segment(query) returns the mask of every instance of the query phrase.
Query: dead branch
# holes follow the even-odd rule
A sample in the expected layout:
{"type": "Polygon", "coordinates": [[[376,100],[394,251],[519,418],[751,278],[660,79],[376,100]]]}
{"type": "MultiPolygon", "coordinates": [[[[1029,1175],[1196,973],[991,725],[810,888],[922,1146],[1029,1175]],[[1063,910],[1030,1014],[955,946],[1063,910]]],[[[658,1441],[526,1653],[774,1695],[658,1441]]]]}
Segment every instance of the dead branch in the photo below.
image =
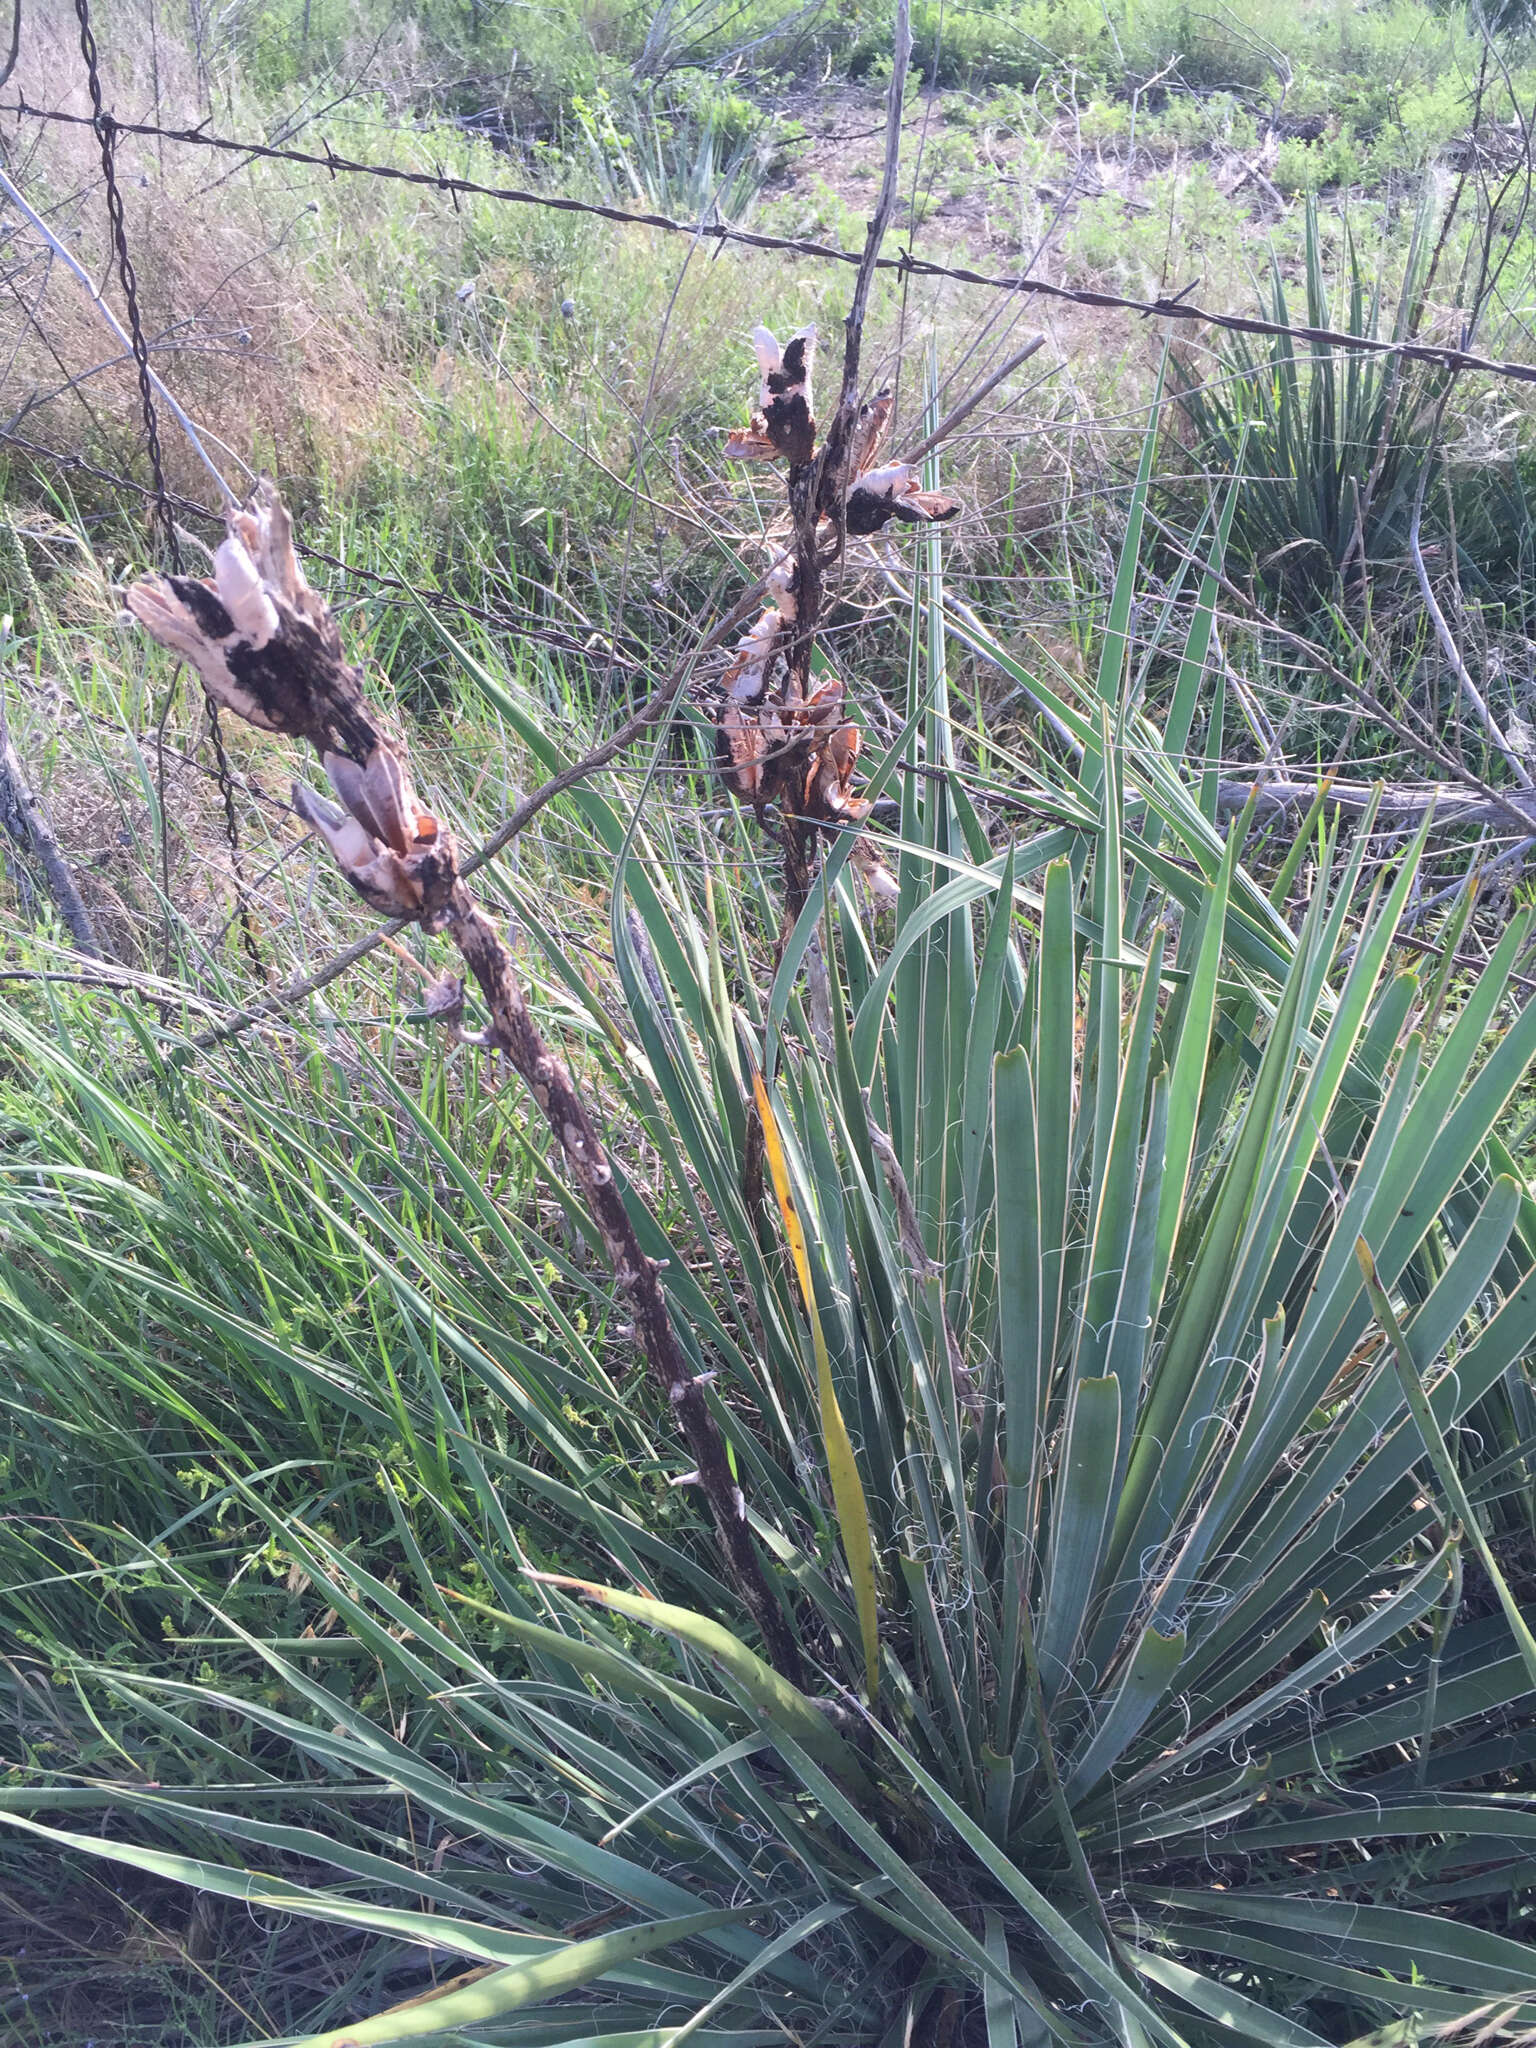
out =
{"type": "Polygon", "coordinates": [[[972,391],[940,422],[938,426],[902,458],[907,465],[914,466],[953,435],[964,422],[996,388],[1043,347],[1046,339],[1045,334],[1036,334],[972,391]]]}
{"type": "Polygon", "coordinates": [[[22,18],[22,0],[14,0],[13,16],[9,51],[4,66],[0,70],[0,87],[4,86],[14,71],[19,55],[22,18]]]}
{"type": "MultiPolygon", "coordinates": [[[[1467,702],[1471,705],[1483,732],[1506,763],[1518,784],[1527,791],[1533,787],[1531,774],[1493,716],[1490,707],[1463,660],[1435,592],[1426,565],[1421,542],[1421,522],[1430,466],[1426,461],[1420,471],[1409,531],[1409,548],[1424,605],[1431,618],[1440,647],[1467,702]]],[[[1445,407],[1443,396],[1434,418],[1432,437],[1437,441],[1445,407]]]]}
{"type": "Polygon", "coordinates": [[[1372,784],[1323,778],[1307,780],[1259,771],[1249,780],[1225,779],[1218,784],[1217,803],[1222,813],[1239,813],[1253,795],[1257,818],[1272,818],[1293,811],[1306,812],[1322,788],[1328,806],[1348,816],[1362,815],[1377,797],[1376,825],[1417,826],[1432,810],[1436,827],[1444,831],[1483,828],[1510,832],[1513,814],[1524,818],[1528,827],[1536,830],[1536,790],[1505,791],[1494,800],[1473,795],[1454,784],[1372,784]]]}
{"type": "Polygon", "coordinates": [[[16,843],[35,856],[54,901],[80,953],[95,959],[106,957],[66,859],[34,793],[30,789],[11,739],[4,704],[0,701],[0,819],[16,843]]]}
{"type": "MultiPolygon", "coordinates": [[[[596,1222],[618,1283],[630,1300],[637,1343],[683,1433],[728,1565],[777,1669],[798,1682],[799,1654],[754,1545],[723,1435],[677,1339],[660,1281],[660,1267],[641,1247],[606,1151],[562,1061],[544,1039],[527,1009],[507,944],[466,888],[451,834],[417,802],[403,750],[386,732],[364,695],[360,672],[345,661],[329,607],[307,584],[292,545],[290,519],[275,489],[263,479],[243,508],[231,512],[212,581],[145,575],[127,591],[128,608],[155,640],[194,664],[218,702],[263,730],[308,740],[319,753],[339,805],[295,784],[295,807],[327,845],[359,895],[397,928],[410,922],[450,937],[484,998],[490,1023],[471,1040],[502,1051],[530,1089],[596,1222]]],[[[462,1005],[463,984],[447,979],[428,1002],[454,1029],[462,1005]]]]}
{"type": "MultiPolygon", "coordinates": [[[[730,434],[724,453],[733,460],[785,460],[790,551],[767,578],[771,604],[739,644],[721,679],[726,699],[716,727],[721,766],[738,794],[750,802],[761,824],[767,806],[776,804],[784,859],[786,933],[809,898],[822,833],[860,824],[871,806],[851,793],[860,740],[837,677],[813,691],[811,670],[822,622],[825,574],[843,560],[847,537],[873,535],[894,519],[924,523],[952,517],[959,506],[922,489],[918,471],[906,462],[876,462],[890,424],[893,399],[887,390],[861,402],[859,376],[869,295],[896,199],[904,89],[911,45],[909,0],[899,0],[885,133],[884,173],[847,315],[840,396],[829,428],[818,446],[812,391],[816,335],[810,327],[781,344],[765,326],[753,332],[760,373],[759,405],[747,428],[730,434]]],[[[861,837],[854,851],[873,878],[880,873],[861,837]]]]}
{"type": "Polygon", "coordinates": [[[1442,747],[1433,733],[1409,724],[1360,681],[1336,665],[1318,644],[1284,626],[1260,606],[1252,594],[1236,584],[1209,557],[1193,551],[1150,508],[1146,517],[1162,538],[1193,567],[1208,576],[1238,609],[1226,617],[1248,628],[1256,627],[1291,649],[1372,719],[1382,725],[1416,753],[1456,779],[1461,786],[1504,815],[1507,828],[1523,834],[1530,829],[1531,815],[1519,800],[1524,792],[1495,788],[1442,747]]]}

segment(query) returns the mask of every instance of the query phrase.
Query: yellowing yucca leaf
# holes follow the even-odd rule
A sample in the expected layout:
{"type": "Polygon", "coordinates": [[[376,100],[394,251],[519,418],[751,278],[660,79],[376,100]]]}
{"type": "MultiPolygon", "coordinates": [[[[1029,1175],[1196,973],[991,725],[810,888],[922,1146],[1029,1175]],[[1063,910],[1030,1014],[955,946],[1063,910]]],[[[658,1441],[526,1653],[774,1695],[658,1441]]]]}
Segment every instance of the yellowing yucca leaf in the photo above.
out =
{"type": "Polygon", "coordinates": [[[766,1086],[758,1072],[753,1075],[754,1095],[763,1126],[766,1156],[811,1330],[824,1441],[834,1502],[859,1620],[868,1694],[873,1701],[878,1685],[878,1635],[875,1563],[868,1510],[850,1438],[837,1400],[825,1339],[814,1295],[804,1232],[795,1207],[783,1144],[766,1086]]]}

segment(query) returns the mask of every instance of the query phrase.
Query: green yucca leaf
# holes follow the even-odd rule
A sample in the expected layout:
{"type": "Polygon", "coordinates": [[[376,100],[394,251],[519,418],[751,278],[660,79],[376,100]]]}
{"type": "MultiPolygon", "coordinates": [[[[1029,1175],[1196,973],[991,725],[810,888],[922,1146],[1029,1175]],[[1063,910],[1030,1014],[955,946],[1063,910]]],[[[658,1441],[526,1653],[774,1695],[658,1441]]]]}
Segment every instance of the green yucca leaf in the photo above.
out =
{"type": "Polygon", "coordinates": [[[1168,358],[1166,350],[1153,393],[1148,428],[1142,437],[1137,472],[1130,497],[1125,536],[1120,550],[1101,647],[1096,689],[1102,707],[1118,705],[1125,686],[1129,645],[1128,634],[1131,611],[1136,595],[1148,495],[1157,451],[1162,412],[1162,392],[1168,358]]]}
{"type": "Polygon", "coordinates": [[[1387,1333],[1404,1399],[1439,1480],[1466,1535],[1475,1548],[1497,1596],[1536,1691],[1536,1641],[1494,1557],[1419,1377],[1435,1354],[1417,1356],[1378,1277],[1370,1251],[1363,1238],[1356,1241],[1357,1258],[1374,1313],[1387,1333]]]}
{"type": "Polygon", "coordinates": [[[617,1693],[633,1693],[670,1703],[680,1703],[714,1721],[722,1719],[722,1702],[715,1696],[671,1676],[654,1673],[636,1661],[582,1635],[568,1634],[505,1612],[448,1586],[443,1591],[451,1601],[486,1615],[510,1635],[563,1664],[598,1679],[617,1693]]]}
{"type": "Polygon", "coordinates": [[[1076,1378],[1068,1398],[1064,1441],[1054,1492],[1047,1576],[1043,1587],[1042,1618],[1035,1633],[1046,1706],[1050,1706],[1070,1677],[1086,1613],[1097,1588],[1099,1570],[1113,1506],[1121,1417],[1121,1382],[1115,1376],[1076,1378]]]}
{"type": "Polygon", "coordinates": [[[878,1731],[883,1746],[954,1829],[957,1839],[978,1858],[1042,1931],[1049,1944],[1063,1956],[1086,1989],[1088,1985],[1117,2004],[1122,2004],[1147,2028],[1153,2039],[1182,2048],[1182,2038],[1132,1984],[1126,1984],[1064,1914],[1032,1884],[1028,1877],[1000,1851],[923,1768],[882,1731],[878,1731]]]}
{"type": "MultiPolygon", "coordinates": [[[[246,1905],[337,1924],[357,1926],[503,1966],[561,1960],[555,1938],[515,1935],[453,1915],[418,1912],[317,1890],[246,1869],[234,1869],[200,1859],[42,1825],[14,1812],[3,1812],[0,1822],[76,1852],[137,1868],[160,1878],[242,1901],[246,1905]]],[[[650,1946],[713,1931],[743,1918],[741,1911],[731,1910],[684,1916],[651,1925],[672,1930],[650,1946]]],[[[622,1950],[610,1951],[594,1975],[620,1968],[633,1957],[622,1950]]]]}
{"type": "Polygon", "coordinates": [[[584,1581],[541,1574],[548,1584],[566,1587],[597,1604],[656,1629],[668,1631],[715,1662],[738,1686],[757,1711],[783,1730],[844,1781],[867,1795],[870,1782],[853,1752],[827,1719],[799,1692],[716,1621],[657,1600],[584,1581]]]}
{"type": "Polygon", "coordinates": [[[712,1912],[645,1924],[569,1944],[557,1952],[498,1968],[476,1981],[416,2003],[293,2041],[288,2048],[382,2048],[382,2044],[451,2032],[498,2018],[539,2001],[577,1990],[648,1954],[719,1926],[736,1915],[712,1912]]]}

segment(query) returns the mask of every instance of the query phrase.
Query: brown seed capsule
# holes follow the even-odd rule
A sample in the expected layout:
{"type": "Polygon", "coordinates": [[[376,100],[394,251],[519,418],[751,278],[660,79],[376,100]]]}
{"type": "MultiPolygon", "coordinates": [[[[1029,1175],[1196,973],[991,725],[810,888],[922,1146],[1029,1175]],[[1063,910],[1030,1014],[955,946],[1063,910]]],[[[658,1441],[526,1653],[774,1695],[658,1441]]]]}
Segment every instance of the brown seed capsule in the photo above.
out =
{"type": "Polygon", "coordinates": [[[723,451],[729,460],[755,460],[782,457],[796,465],[811,462],[815,446],[815,422],[811,404],[810,379],[816,339],[814,328],[808,328],[790,338],[782,347],[768,328],[759,326],[752,335],[760,367],[759,407],[747,429],[733,431],[723,451]]]}
{"type": "Polygon", "coordinates": [[[849,489],[846,504],[846,531],[852,536],[866,536],[882,530],[893,518],[912,523],[937,523],[954,517],[960,509],[958,501],[921,489],[917,470],[910,464],[893,462],[859,476],[849,489]]]}

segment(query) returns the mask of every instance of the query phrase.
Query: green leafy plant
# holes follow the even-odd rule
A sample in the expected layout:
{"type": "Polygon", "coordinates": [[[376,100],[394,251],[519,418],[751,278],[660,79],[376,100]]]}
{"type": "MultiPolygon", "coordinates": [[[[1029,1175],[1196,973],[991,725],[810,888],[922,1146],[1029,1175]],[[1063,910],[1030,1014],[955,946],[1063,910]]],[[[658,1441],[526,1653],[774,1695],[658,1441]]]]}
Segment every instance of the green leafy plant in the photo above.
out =
{"type": "MultiPolygon", "coordinates": [[[[372,1688],[239,1613],[183,1532],[153,1545],[156,1584],[207,1619],[196,1673],[51,1653],[100,1726],[136,1727],[142,1772],[0,1788],[0,1819],[55,1848],[485,1972],[420,2004],[323,2009],[304,2048],[455,2032],[516,2043],[1023,2042],[1366,2043],[1482,2020],[1515,2031],[1536,2022],[1522,1909],[1536,1818],[1521,1791],[1536,1747],[1536,1679],[1487,1530],[1531,1448],[1462,1428],[1493,1402],[1528,1415],[1536,1221],[1497,1132],[1536,1050],[1536,1008],[1507,1004],[1527,925],[1515,921],[1470,989],[1392,969],[1418,847],[1376,888],[1315,812],[1268,892],[1183,775],[1218,586],[1192,593],[1165,729],[1145,720],[1129,633],[1153,447],[1147,442],[1096,675],[1077,697],[1030,673],[945,591],[935,536],[920,542],[902,723],[870,776],[877,793],[919,746],[931,773],[901,781],[895,924],[872,937],[839,844],[766,978],[753,932],[779,928],[745,830],[629,819],[595,786],[572,791],[564,815],[614,873],[612,936],[628,1017],[614,1027],[532,894],[519,908],[661,1187],[614,1168],[741,1478],[809,1679],[797,1689],[766,1664],[685,1485],[656,1396],[573,1343],[542,1353],[474,1315],[487,1246],[521,1243],[421,1101],[370,1066],[398,1151],[263,1153],[268,1184],[313,1203],[415,1331],[392,1425],[440,1465],[435,1526],[475,1581],[456,1588],[401,1517],[387,1564],[234,1467],[221,1490],[379,1676],[372,1688]],[[958,643],[1005,670],[1048,716],[1055,738],[1006,763],[1041,828],[994,849],[957,773],[946,657],[958,643]],[[406,1212],[377,1183],[417,1186],[432,1161],[423,1213],[469,1232],[434,1271],[410,1253],[406,1212]],[[486,1443],[449,1359],[518,1411],[486,1443]],[[800,971],[817,939],[829,997],[825,1031],[803,1012],[800,971]],[[1314,874],[1299,932],[1278,914],[1306,860],[1314,874]],[[570,1406],[597,1432],[591,1455],[573,1447],[570,1406]]],[[[67,1080],[81,1124],[121,1151],[110,1189],[36,1145],[9,1184],[8,1230],[40,1199],[101,1207],[69,1256],[100,1317],[164,1296],[153,1256],[122,1257],[114,1219],[184,1207],[176,1158],[150,1144],[141,1108],[33,1037],[35,1067],[67,1080]]],[[[322,1368],[323,1342],[191,1289],[177,1306],[270,1382],[379,1400],[322,1368]]],[[[461,669],[549,773],[568,763],[560,739],[474,648],[452,642],[461,669]]],[[[161,1084],[194,1096],[209,1083],[171,1063],[161,1084]]]]}
{"type": "Polygon", "coordinates": [[[658,105],[656,95],[634,95],[620,124],[620,111],[608,93],[600,89],[590,98],[572,96],[573,152],[591,171],[601,195],[610,203],[633,201],[648,208],[711,218],[736,217],[747,211],[761,186],[772,154],[771,141],[760,149],[758,139],[769,127],[748,104],[732,94],[696,92],[673,108],[658,105]]]}
{"type": "MultiPolygon", "coordinates": [[[[1304,354],[1279,337],[1265,347],[1235,335],[1224,339],[1208,362],[1176,355],[1173,365],[1174,390],[1190,431],[1192,459],[1207,476],[1243,475],[1233,531],[1233,552],[1251,574],[1308,608],[1341,586],[1358,588],[1383,561],[1405,557],[1415,495],[1423,469],[1434,459],[1430,426],[1445,383],[1444,373],[1425,364],[1309,343],[1304,354]]],[[[1330,293],[1316,203],[1309,197],[1306,220],[1304,324],[1382,339],[1403,339],[1414,317],[1429,255],[1424,219],[1418,223],[1394,310],[1368,282],[1351,238],[1346,240],[1346,290],[1342,308],[1330,293]]],[[[1282,324],[1292,318],[1285,283],[1276,262],[1264,316],[1282,324]]]]}

